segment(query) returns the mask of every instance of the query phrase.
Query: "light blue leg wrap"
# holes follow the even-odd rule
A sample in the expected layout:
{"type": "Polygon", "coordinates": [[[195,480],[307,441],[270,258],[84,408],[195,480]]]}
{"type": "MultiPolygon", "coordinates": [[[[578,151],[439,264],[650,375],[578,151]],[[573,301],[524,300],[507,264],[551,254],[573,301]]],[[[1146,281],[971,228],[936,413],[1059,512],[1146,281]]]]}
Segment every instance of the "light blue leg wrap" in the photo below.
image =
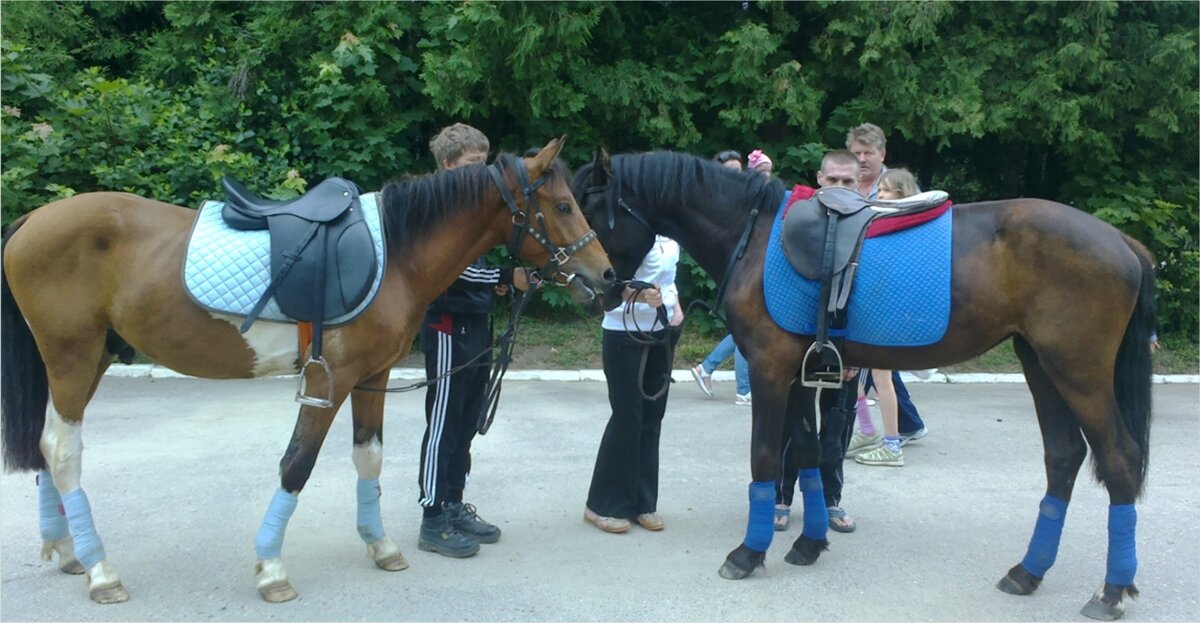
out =
{"type": "Polygon", "coordinates": [[[798,486],[802,493],[803,505],[803,524],[802,535],[811,539],[821,541],[827,540],[828,523],[829,519],[828,512],[824,502],[823,485],[818,467],[798,470],[798,486]]]}
{"type": "Polygon", "coordinates": [[[62,501],[74,543],[74,553],[76,558],[85,569],[90,569],[99,562],[105,559],[105,554],[102,543],[95,529],[89,503],[86,495],[82,489],[76,489],[62,497],[62,501]]]}
{"type": "Polygon", "coordinates": [[[378,479],[365,480],[360,478],[357,483],[357,529],[364,542],[370,544],[382,539],[385,535],[382,523],[380,505],[381,490],[378,479]]]}
{"type": "Polygon", "coordinates": [[[1110,505],[1108,527],[1109,542],[1108,546],[1106,582],[1120,586],[1132,586],[1137,567],[1136,548],[1135,540],[1137,515],[1134,505],[1110,505]]]}
{"type": "Polygon", "coordinates": [[[771,544],[774,533],[774,513],[775,485],[774,481],[754,481],[749,486],[749,500],[750,504],[747,531],[743,544],[750,549],[760,552],[766,552],[771,544]]]}
{"type": "Polygon", "coordinates": [[[1055,562],[1065,521],[1065,514],[1067,510],[1067,503],[1047,494],[1040,503],[1039,514],[1027,552],[1021,564],[1027,572],[1040,579],[1055,562]]]}
{"type": "Polygon", "coordinates": [[[280,557],[285,532],[288,522],[298,503],[298,497],[294,494],[289,493],[280,488],[276,492],[270,503],[256,539],[256,553],[259,560],[267,560],[280,557]]]}
{"type": "Polygon", "coordinates": [[[57,541],[67,537],[69,533],[68,521],[65,516],[65,511],[62,507],[62,499],[53,482],[52,477],[48,471],[42,470],[37,473],[37,481],[39,492],[39,528],[43,541],[48,542],[57,541]]]}

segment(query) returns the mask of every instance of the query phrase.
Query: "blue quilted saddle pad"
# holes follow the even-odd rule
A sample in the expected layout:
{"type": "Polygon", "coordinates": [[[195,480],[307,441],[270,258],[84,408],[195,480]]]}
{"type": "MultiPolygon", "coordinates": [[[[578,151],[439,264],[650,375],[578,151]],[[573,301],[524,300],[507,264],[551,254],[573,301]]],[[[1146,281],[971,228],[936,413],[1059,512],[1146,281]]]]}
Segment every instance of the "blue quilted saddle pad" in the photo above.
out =
{"type": "MultiPolygon", "coordinates": [[[[952,218],[952,207],[936,219],[914,227],[864,240],[858,269],[847,304],[847,328],[841,334],[851,341],[876,346],[912,347],[930,345],[941,340],[948,326],[950,309],[952,218]]],[[[774,321],[783,329],[799,335],[815,335],[820,284],[797,273],[783,254],[781,237],[783,209],[788,197],[786,196],[772,227],[764,264],[764,291],[767,310],[774,321]]]]}
{"type": "MultiPolygon", "coordinates": [[[[196,303],[209,311],[246,317],[270,285],[270,234],[268,230],[242,231],[229,228],[222,218],[223,202],[207,201],[200,208],[188,243],[183,271],[184,288],[196,303]]],[[[378,204],[378,192],[360,195],[360,205],[375,248],[376,267],[375,278],[367,295],[357,307],[346,314],[326,321],[325,326],[342,324],[358,316],[374,300],[384,275],[385,247],[378,204]]],[[[287,322],[297,322],[282,312],[272,296],[261,313],[259,319],[287,322]]]]}

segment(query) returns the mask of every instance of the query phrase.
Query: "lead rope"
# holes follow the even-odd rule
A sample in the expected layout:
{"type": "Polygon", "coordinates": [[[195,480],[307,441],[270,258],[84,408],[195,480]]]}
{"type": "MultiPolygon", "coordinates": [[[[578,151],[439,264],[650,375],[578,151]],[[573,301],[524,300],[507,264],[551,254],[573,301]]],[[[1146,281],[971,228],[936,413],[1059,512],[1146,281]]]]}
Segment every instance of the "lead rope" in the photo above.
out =
{"type": "Polygon", "coordinates": [[[643,346],[639,368],[639,391],[644,399],[654,401],[665,395],[673,381],[671,374],[674,355],[670,331],[669,319],[665,307],[661,305],[656,308],[657,323],[663,326],[664,338],[654,338],[651,331],[646,331],[640,327],[635,316],[631,313],[632,307],[642,291],[655,288],[654,284],[642,281],[631,280],[623,283],[623,287],[628,287],[635,292],[625,304],[625,311],[622,315],[623,327],[625,331],[634,342],[643,346]],[[663,345],[667,363],[662,386],[654,395],[647,395],[645,387],[645,372],[651,347],[663,345]],[[629,330],[629,317],[633,317],[634,331],[629,330]]]}

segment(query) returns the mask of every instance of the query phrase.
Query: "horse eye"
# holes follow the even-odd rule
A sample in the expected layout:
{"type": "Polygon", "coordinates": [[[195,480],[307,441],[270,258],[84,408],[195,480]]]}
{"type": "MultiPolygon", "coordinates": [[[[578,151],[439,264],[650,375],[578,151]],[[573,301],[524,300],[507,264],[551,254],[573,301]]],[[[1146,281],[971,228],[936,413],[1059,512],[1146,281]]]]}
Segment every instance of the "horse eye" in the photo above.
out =
{"type": "Polygon", "coordinates": [[[564,202],[557,205],[557,209],[561,214],[566,214],[570,212],[570,207],[569,203],[564,202]]]}

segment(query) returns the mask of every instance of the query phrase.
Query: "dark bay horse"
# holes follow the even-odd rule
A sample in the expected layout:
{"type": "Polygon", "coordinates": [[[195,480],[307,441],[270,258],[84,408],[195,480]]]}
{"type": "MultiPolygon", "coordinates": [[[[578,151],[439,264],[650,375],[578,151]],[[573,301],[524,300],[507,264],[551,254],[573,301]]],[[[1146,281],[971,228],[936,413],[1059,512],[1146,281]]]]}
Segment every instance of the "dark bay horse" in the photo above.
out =
{"type": "MultiPolygon", "coordinates": [[[[1149,449],[1151,366],[1149,339],[1155,324],[1153,260],[1144,247],[1101,220],[1068,206],[1039,199],[1014,199],[953,206],[949,324],[941,341],[922,347],[881,347],[846,341],[845,365],[904,370],[944,366],[970,359],[1011,338],[1032,393],[1044,443],[1047,487],[1027,555],[998,582],[999,589],[1016,594],[1033,593],[1056,556],[1064,517],[1078,473],[1090,446],[1097,478],[1110,495],[1108,562],[1106,580],[1082,611],[1093,618],[1114,619],[1122,615],[1127,597],[1134,597],[1136,500],[1143,488],[1149,449]]],[[[676,239],[726,291],[722,302],[735,341],[748,360],[754,393],[749,524],[745,541],[729,554],[719,573],[730,580],[746,577],[762,562],[772,537],[773,486],[782,434],[789,405],[813,405],[811,390],[794,381],[813,337],[785,332],[768,316],[763,285],[765,248],[786,188],[778,181],[733,171],[695,156],[666,152],[609,156],[601,149],[593,162],[581,167],[572,183],[576,198],[603,242],[620,279],[630,277],[658,233],[676,239]],[[741,261],[730,261],[741,239],[748,241],[741,261]]],[[[825,528],[806,529],[785,559],[794,564],[811,564],[827,546],[825,528]]],[[[816,433],[792,442],[806,449],[805,469],[817,467],[816,433]]],[[[805,515],[824,511],[807,507],[805,515]]]]}
{"type": "MultiPolygon", "coordinates": [[[[64,572],[86,573],[90,597],[100,603],[124,602],[129,596],[105,553],[80,484],[83,413],[114,353],[132,347],[165,366],[192,376],[220,379],[298,372],[307,352],[299,352],[295,324],[260,322],[239,334],[242,318],[207,312],[188,298],[181,277],[189,233],[198,212],[125,193],[102,192],[77,195],[36,209],[9,228],[3,247],[3,438],[7,469],[38,471],[44,559],[57,552],[64,572]]],[[[612,283],[613,269],[571,195],[564,168],[553,163],[564,141],[555,138],[532,159],[502,154],[492,166],[477,165],[388,184],[378,199],[388,249],[383,278],[374,301],[353,320],[326,330],[323,352],[333,371],[332,407],[302,405],[290,443],[280,463],[281,484],[269,506],[256,540],[256,584],[265,600],[275,602],[296,598],[280,558],[284,531],[338,408],[348,396],[352,405],[354,463],[358,473],[358,531],[377,567],[395,572],[408,566],[398,547],[384,534],[379,503],[385,387],[391,366],[409,351],[427,305],[451,284],[473,259],[508,239],[514,227],[527,233],[509,250],[540,266],[555,258],[561,275],[569,271],[589,288],[603,290],[612,283]]]]}

